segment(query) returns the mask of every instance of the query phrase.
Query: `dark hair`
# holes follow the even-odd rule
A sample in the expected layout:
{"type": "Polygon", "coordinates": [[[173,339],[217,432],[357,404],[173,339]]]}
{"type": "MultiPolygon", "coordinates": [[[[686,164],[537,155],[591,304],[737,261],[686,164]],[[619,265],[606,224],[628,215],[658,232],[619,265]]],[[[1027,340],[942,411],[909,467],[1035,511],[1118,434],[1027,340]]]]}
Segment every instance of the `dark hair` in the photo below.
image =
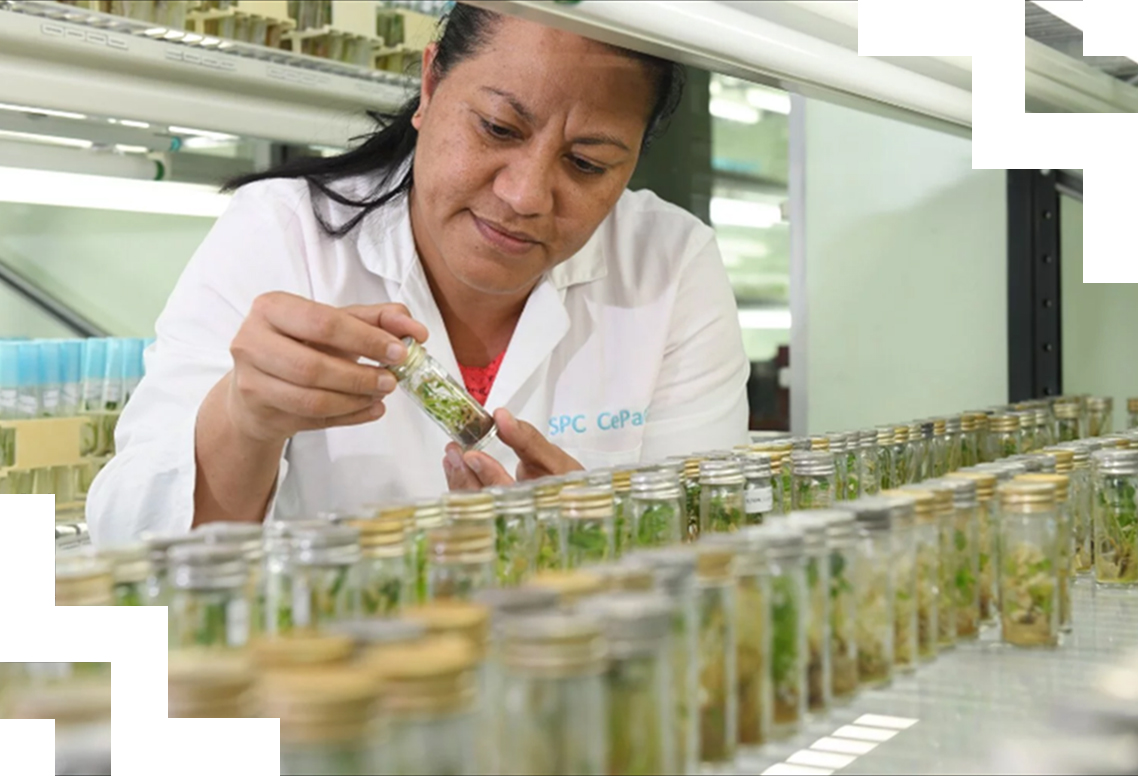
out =
{"type": "MultiPolygon", "coordinates": [[[[330,236],[341,237],[352,231],[369,213],[411,190],[412,172],[409,166],[397,185],[391,186],[391,179],[413,155],[419,134],[411,122],[421,103],[417,93],[395,113],[367,111],[378,127],[360,145],[342,154],[325,158],[301,158],[267,171],[239,176],[227,182],[222,190],[228,192],[255,181],[279,178],[302,178],[307,181],[314,200],[319,195],[359,211],[343,224],[330,224],[316,208],[316,216],[323,230],[330,236]],[[334,189],[331,184],[338,180],[379,172],[376,185],[368,195],[354,199],[334,189]]],[[[495,12],[458,3],[440,20],[437,53],[432,66],[433,74],[441,80],[455,65],[474,55],[488,43],[502,17],[495,12]]],[[[682,98],[687,73],[683,66],[660,58],[613,46],[616,50],[645,64],[656,87],[656,97],[642,143],[642,152],[665,131],[682,98]]]]}

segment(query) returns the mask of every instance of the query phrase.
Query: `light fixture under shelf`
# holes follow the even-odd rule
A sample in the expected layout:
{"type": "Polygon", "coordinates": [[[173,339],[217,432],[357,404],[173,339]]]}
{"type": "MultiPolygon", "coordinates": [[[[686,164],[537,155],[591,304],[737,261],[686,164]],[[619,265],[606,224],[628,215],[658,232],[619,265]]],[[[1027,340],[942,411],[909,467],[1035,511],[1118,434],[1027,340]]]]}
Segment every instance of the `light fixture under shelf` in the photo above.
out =
{"type": "Polygon", "coordinates": [[[96,209],[142,213],[215,218],[226,209],[230,195],[219,194],[213,187],[182,183],[150,181],[61,172],[0,167],[0,202],[96,209]]]}

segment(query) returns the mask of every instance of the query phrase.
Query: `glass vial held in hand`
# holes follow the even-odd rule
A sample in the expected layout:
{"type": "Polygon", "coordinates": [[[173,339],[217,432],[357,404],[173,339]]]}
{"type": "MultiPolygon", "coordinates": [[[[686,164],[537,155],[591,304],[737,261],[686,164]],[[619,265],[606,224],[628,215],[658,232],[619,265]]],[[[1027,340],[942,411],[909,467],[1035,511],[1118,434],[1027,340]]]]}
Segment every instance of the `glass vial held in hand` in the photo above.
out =
{"type": "Polygon", "coordinates": [[[400,385],[425,412],[465,450],[481,450],[497,435],[493,416],[417,342],[412,337],[405,337],[401,340],[407,348],[408,355],[402,364],[387,367],[396,377],[400,385]]]}

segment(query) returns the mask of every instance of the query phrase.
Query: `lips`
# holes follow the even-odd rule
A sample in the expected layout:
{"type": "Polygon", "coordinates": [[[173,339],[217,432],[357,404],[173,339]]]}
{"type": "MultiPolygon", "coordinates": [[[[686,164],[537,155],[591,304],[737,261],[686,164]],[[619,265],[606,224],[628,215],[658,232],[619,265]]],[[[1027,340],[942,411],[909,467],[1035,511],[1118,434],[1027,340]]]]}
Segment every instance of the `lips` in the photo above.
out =
{"type": "Polygon", "coordinates": [[[538,243],[539,241],[524,233],[516,232],[507,229],[494,222],[474,216],[487,226],[502,234],[517,240],[532,243],[538,243]]]}

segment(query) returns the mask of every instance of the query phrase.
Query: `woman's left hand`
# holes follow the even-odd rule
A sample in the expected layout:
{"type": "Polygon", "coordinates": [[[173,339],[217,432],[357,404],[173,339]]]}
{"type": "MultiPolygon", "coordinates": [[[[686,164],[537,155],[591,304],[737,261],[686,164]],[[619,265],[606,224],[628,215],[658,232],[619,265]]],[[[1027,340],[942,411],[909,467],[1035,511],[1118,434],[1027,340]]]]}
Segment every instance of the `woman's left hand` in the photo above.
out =
{"type": "MultiPolygon", "coordinates": [[[[499,439],[516,453],[520,461],[516,473],[517,482],[550,475],[562,474],[583,469],[582,465],[560,448],[546,440],[539,430],[530,424],[517,419],[508,410],[500,409],[494,413],[499,439]]],[[[476,490],[483,487],[511,485],[515,481],[500,463],[484,452],[470,451],[463,453],[460,447],[453,442],[447,445],[443,466],[451,490],[476,490]]]]}

